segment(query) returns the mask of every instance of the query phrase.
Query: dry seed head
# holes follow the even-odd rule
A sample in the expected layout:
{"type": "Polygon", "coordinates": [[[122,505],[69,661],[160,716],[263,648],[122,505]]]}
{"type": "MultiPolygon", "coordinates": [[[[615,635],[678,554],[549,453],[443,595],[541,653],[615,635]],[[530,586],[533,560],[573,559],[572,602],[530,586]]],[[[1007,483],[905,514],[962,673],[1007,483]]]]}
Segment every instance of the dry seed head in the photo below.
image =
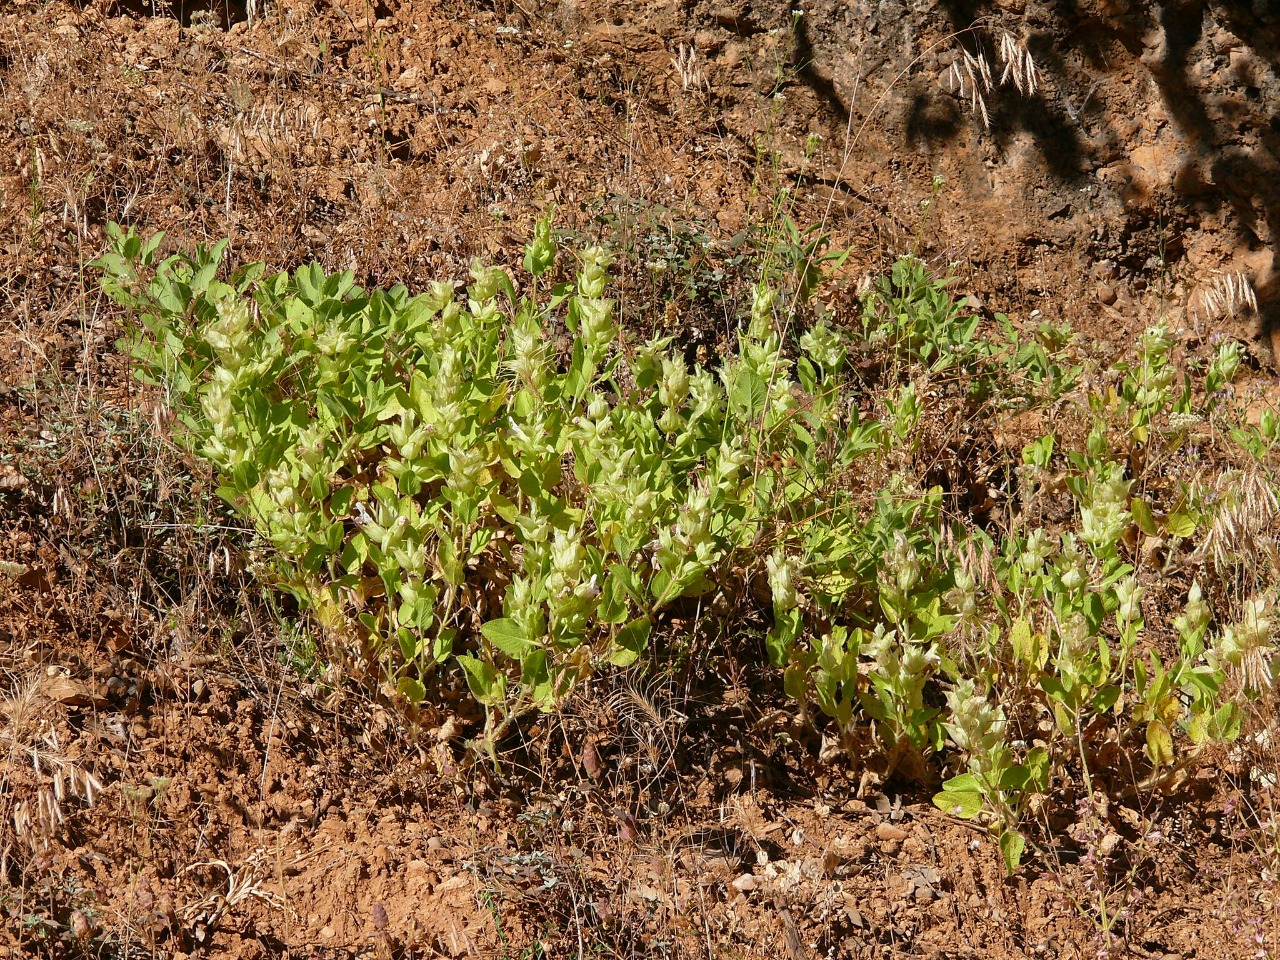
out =
{"type": "Polygon", "coordinates": [[[1204,313],[1201,319],[1232,318],[1245,311],[1256,312],[1258,308],[1256,295],[1249,280],[1242,271],[1215,277],[1212,284],[1201,292],[1200,312],[1204,313]]]}
{"type": "Polygon", "coordinates": [[[1230,471],[1222,476],[1219,482],[1220,501],[1202,548],[1219,571],[1239,564],[1252,561],[1274,540],[1274,525],[1280,513],[1280,504],[1272,487],[1262,475],[1254,471],[1230,471]]]}
{"type": "Polygon", "coordinates": [[[695,45],[691,41],[688,45],[682,42],[678,45],[677,54],[670,59],[680,78],[682,91],[701,90],[705,88],[706,82],[702,75],[701,66],[695,45]]]}
{"type": "Polygon", "coordinates": [[[981,116],[985,127],[990,127],[988,111],[985,98],[992,88],[991,74],[985,56],[980,52],[975,56],[966,49],[962,49],[960,58],[954,61],[948,71],[948,77],[952,91],[961,97],[969,99],[971,112],[981,116]]]}
{"type": "Polygon", "coordinates": [[[1005,64],[1000,80],[1000,85],[1004,84],[1011,79],[1021,96],[1032,96],[1037,92],[1039,85],[1039,72],[1024,41],[1018,40],[1007,32],[1002,34],[1000,45],[1000,55],[1005,64]]]}
{"type": "Polygon", "coordinates": [[[623,740],[641,745],[655,767],[665,765],[675,751],[686,716],[676,709],[670,691],[656,678],[644,687],[628,681],[610,696],[608,702],[610,709],[618,719],[623,740]]]}
{"type": "Polygon", "coordinates": [[[946,73],[949,90],[963,99],[968,99],[971,113],[981,117],[985,128],[991,127],[986,98],[998,86],[1002,86],[1011,81],[1021,96],[1033,96],[1040,87],[1040,73],[1025,43],[1007,32],[1000,35],[999,56],[1005,65],[998,82],[993,80],[990,64],[981,49],[975,54],[962,47],[946,73]]]}
{"type": "MultiPolygon", "coordinates": [[[[70,798],[91,805],[103,788],[95,776],[62,752],[49,712],[49,704],[41,689],[38,677],[32,677],[31,681],[0,701],[0,711],[8,721],[0,731],[0,752],[7,754],[8,763],[0,780],[0,817],[12,824],[13,838],[30,850],[45,849],[65,822],[64,805],[70,798]]],[[[0,825],[0,844],[7,850],[12,844],[7,831],[0,825]]]]}

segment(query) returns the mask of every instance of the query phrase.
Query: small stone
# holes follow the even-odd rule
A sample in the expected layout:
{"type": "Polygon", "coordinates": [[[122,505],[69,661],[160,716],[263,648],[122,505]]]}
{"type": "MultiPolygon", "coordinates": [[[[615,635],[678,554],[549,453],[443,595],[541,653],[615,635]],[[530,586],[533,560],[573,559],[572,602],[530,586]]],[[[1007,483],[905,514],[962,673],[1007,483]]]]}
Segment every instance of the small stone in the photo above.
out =
{"type": "Polygon", "coordinates": [[[732,889],[740,893],[745,894],[754,890],[757,888],[757,879],[753,874],[747,873],[740,876],[731,882],[732,889]]]}
{"type": "Polygon", "coordinates": [[[906,839],[909,834],[909,831],[900,826],[887,822],[882,822],[876,826],[875,832],[878,839],[882,841],[900,841],[906,839]]]}
{"type": "Polygon", "coordinates": [[[1113,286],[1106,283],[1099,283],[1097,287],[1097,297],[1100,303],[1110,306],[1116,302],[1117,294],[1113,286]]]}

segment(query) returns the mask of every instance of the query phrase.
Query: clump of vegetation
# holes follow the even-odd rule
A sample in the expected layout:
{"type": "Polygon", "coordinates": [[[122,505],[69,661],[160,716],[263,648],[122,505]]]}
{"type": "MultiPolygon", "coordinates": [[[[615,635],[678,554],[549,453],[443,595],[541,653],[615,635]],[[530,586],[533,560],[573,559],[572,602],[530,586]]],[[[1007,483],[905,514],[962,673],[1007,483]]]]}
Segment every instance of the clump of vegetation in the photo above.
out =
{"type": "Polygon", "coordinates": [[[1074,363],[1070,332],[1046,324],[1029,333],[967,314],[921,260],[906,256],[860,300],[857,325],[838,325],[802,309],[822,280],[823,238],[807,234],[790,271],[764,269],[742,314],[736,350],[713,369],[687,363],[667,338],[639,342],[620,331],[608,290],[611,254],[595,246],[577,252],[572,278],[556,284],[557,236],[545,221],[526,250],[521,286],[504,271],[474,262],[464,298],[446,281],[415,297],[401,287],[371,292],[313,266],[269,277],[260,263],[223,275],[224,243],[157,261],[160,240],[112,228],[110,251],[98,261],[107,291],[141,320],[130,346],[144,377],[163,386],[185,429],[183,440],[218,469],[220,493],[274,547],[274,575],[328,630],[328,655],[368,666],[410,705],[454,701],[464,688],[487,714],[479,744],[491,753],[519,717],[555,708],[592,673],[617,667],[653,668],[688,651],[668,629],[671,610],[696,603],[724,620],[722,635],[756,635],[797,708],[797,725],[826,725],[859,761],[926,782],[951,771],[934,800],[945,812],[989,821],[1010,870],[1022,859],[1030,808],[1092,795],[1104,770],[1125,767],[1136,790],[1173,789],[1212,745],[1237,738],[1248,702],[1272,682],[1273,552],[1265,549],[1277,503],[1264,459],[1275,437],[1229,416],[1244,466],[1211,494],[1197,459],[1242,357],[1239,345],[1224,341],[1206,364],[1179,370],[1166,328],[1147,330],[1130,365],[1104,372],[1074,363]],[[1015,416],[1040,425],[1011,461],[992,437],[1015,416]],[[981,457],[995,464],[980,484],[972,474],[981,457]]]}

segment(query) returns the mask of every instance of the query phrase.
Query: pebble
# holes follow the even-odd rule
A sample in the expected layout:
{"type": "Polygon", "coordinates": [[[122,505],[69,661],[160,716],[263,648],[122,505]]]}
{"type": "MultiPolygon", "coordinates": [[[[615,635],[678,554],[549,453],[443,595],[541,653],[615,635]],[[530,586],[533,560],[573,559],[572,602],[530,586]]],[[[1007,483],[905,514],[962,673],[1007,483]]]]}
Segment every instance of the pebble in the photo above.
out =
{"type": "Polygon", "coordinates": [[[876,826],[875,832],[878,839],[885,841],[900,841],[906,839],[910,832],[904,828],[888,822],[882,822],[876,826]]]}
{"type": "Polygon", "coordinates": [[[738,892],[744,894],[752,891],[757,888],[757,879],[753,874],[747,873],[738,877],[730,883],[732,888],[738,892]]]}

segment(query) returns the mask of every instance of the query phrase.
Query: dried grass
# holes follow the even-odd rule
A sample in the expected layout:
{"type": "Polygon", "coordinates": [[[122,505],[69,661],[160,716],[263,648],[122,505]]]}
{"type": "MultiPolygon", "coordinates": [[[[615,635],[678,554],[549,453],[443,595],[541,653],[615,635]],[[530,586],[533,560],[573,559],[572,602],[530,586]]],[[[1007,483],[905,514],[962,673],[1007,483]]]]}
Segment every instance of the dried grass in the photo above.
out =
{"type": "Polygon", "coordinates": [[[945,74],[948,91],[968,101],[971,114],[981,117],[984,127],[990,129],[990,116],[987,99],[996,89],[1011,83],[1022,97],[1030,97],[1036,94],[1040,85],[1040,72],[1023,40],[1003,31],[999,43],[999,59],[1005,64],[998,80],[994,79],[990,63],[980,46],[975,53],[964,47],[959,48],[958,55],[945,74]]]}
{"type": "Polygon", "coordinates": [[[76,802],[91,806],[103,788],[97,777],[78,760],[65,753],[58,739],[52,702],[43,694],[38,673],[26,679],[0,703],[6,721],[0,732],[0,748],[4,751],[5,761],[0,783],[0,872],[6,871],[14,853],[20,851],[30,854],[47,849],[66,824],[68,808],[76,802]]]}
{"type": "Polygon", "coordinates": [[[678,46],[677,53],[671,57],[671,62],[680,79],[682,91],[687,92],[696,91],[700,92],[709,89],[709,85],[702,72],[702,64],[695,45],[692,41],[688,44],[681,42],[678,46]]]}
{"type": "Polygon", "coordinates": [[[633,681],[624,682],[608,699],[608,705],[617,721],[619,735],[624,743],[640,747],[653,772],[658,773],[673,763],[687,717],[675,708],[673,694],[660,678],[653,678],[642,686],[633,681]]]}
{"type": "Polygon", "coordinates": [[[1228,318],[1233,319],[1242,314],[1249,313],[1256,313],[1258,306],[1255,292],[1248,278],[1243,272],[1238,271],[1233,273],[1217,276],[1210,285],[1200,292],[1199,306],[1192,311],[1197,322],[1228,318]]]}
{"type": "Polygon", "coordinates": [[[1277,569],[1275,530],[1280,508],[1275,492],[1268,480],[1259,471],[1235,470],[1224,473],[1218,480],[1218,505],[1208,532],[1200,549],[1218,572],[1224,574],[1240,566],[1254,570],[1265,558],[1273,574],[1277,569]]]}

